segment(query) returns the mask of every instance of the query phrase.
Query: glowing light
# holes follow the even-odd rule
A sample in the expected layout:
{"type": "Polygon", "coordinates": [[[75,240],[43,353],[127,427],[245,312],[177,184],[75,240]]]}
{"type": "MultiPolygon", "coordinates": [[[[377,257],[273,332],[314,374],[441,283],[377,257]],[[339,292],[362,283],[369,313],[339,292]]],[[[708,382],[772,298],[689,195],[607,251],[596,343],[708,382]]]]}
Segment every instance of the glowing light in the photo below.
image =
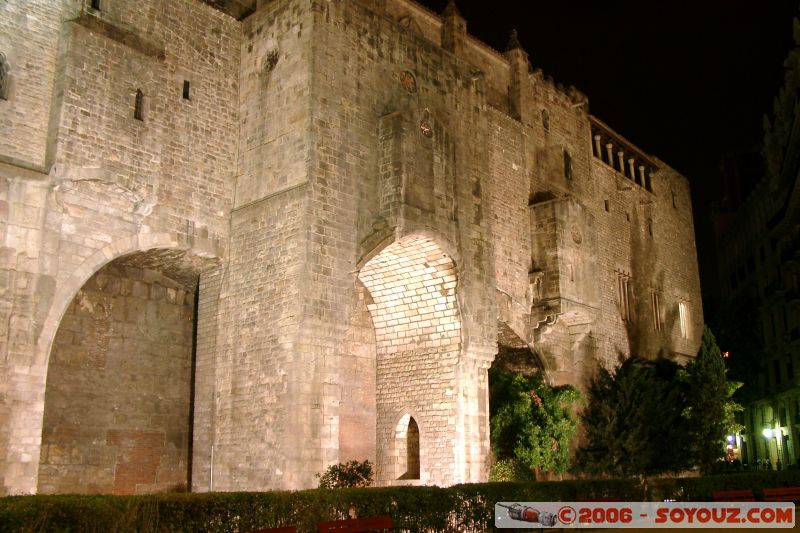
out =
{"type": "Polygon", "coordinates": [[[731,444],[735,441],[735,436],[731,434],[729,434],[726,439],[728,443],[732,443],[731,444]]]}
{"type": "Polygon", "coordinates": [[[772,428],[767,427],[769,428],[764,428],[762,432],[763,436],[768,439],[773,437],[773,432],[772,428]]]}

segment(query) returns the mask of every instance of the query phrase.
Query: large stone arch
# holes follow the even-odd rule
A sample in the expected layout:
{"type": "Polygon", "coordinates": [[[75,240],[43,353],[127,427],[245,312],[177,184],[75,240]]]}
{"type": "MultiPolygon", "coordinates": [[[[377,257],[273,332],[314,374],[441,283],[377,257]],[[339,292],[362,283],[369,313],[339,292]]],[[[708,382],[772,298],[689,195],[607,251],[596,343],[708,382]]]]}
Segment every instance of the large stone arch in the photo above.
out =
{"type": "Polygon", "coordinates": [[[498,351],[491,367],[508,372],[521,373],[525,375],[541,374],[549,384],[554,369],[552,362],[543,357],[532,348],[515,330],[511,325],[498,319],[497,328],[497,339],[498,351]]]}
{"type": "Polygon", "coordinates": [[[59,279],[37,338],[33,363],[24,376],[25,382],[12,383],[10,390],[13,405],[9,419],[9,446],[6,457],[7,471],[6,488],[11,493],[37,493],[39,467],[42,459],[41,450],[48,374],[54,339],[68,309],[87,282],[105,267],[120,258],[142,254],[152,260],[150,267],[172,264],[176,270],[197,273],[218,263],[218,243],[205,239],[198,239],[175,233],[156,233],[129,236],[110,243],[85,259],[79,267],[59,279]]]}
{"type": "Polygon", "coordinates": [[[420,483],[450,484],[456,477],[454,470],[458,453],[456,440],[458,365],[461,354],[461,315],[457,297],[458,275],[456,264],[437,239],[426,233],[419,232],[408,235],[382,247],[365,261],[357,277],[369,293],[371,302],[367,305],[375,332],[376,354],[376,454],[378,483],[389,484],[397,481],[397,457],[395,444],[398,418],[405,412],[414,411],[416,424],[427,429],[420,437],[420,449],[425,451],[425,456],[420,456],[420,483]]]}

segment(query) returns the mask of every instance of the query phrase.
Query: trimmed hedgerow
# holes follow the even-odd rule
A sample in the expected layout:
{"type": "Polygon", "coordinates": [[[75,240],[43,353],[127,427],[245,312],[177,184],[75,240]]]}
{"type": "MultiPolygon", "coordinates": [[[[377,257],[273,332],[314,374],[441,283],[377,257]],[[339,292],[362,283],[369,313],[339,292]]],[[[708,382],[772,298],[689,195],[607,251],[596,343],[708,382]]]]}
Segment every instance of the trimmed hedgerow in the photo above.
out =
{"type": "Polygon", "coordinates": [[[800,485],[800,470],[729,475],[700,478],[650,480],[645,490],[637,479],[577,480],[554,482],[465,484],[446,488],[430,487],[402,487],[323,489],[289,492],[170,494],[139,496],[21,496],[0,498],[0,532],[29,533],[48,532],[120,532],[164,532],[231,533],[294,525],[302,532],[313,532],[318,521],[389,514],[398,528],[413,532],[478,532],[494,530],[494,504],[499,501],[570,501],[593,500],[612,497],[627,501],[665,498],[707,500],[712,491],[739,488],[754,488],[758,496],[762,487],[800,485]]]}
{"type": "Polygon", "coordinates": [[[756,499],[761,499],[763,488],[774,487],[793,487],[800,486],[800,470],[796,469],[791,470],[746,472],[691,478],[668,478],[651,480],[648,491],[649,499],[655,500],[673,499],[679,501],[713,501],[712,495],[713,491],[719,491],[739,489],[752,489],[756,499]]]}

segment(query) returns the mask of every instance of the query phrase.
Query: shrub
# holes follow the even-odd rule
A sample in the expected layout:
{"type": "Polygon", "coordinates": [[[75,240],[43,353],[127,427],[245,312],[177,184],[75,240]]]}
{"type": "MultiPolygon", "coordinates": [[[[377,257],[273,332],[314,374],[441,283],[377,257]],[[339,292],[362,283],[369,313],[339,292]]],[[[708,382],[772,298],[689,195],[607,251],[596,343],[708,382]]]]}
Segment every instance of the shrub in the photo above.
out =
{"type": "Polygon", "coordinates": [[[490,467],[489,478],[489,482],[525,482],[534,481],[535,477],[532,471],[527,465],[516,459],[503,459],[498,461],[490,467]]]}
{"type": "Polygon", "coordinates": [[[800,486],[800,470],[783,471],[746,473],[696,478],[650,480],[646,496],[638,479],[578,480],[548,482],[463,484],[446,488],[420,487],[347,488],[336,490],[309,490],[289,492],[175,494],[158,494],[143,496],[21,496],[0,498],[0,533],[121,532],[135,531],[139,533],[179,532],[228,533],[296,525],[300,533],[316,531],[316,524],[325,520],[345,519],[351,513],[358,517],[390,515],[398,530],[456,533],[493,531],[495,502],[504,501],[536,502],[585,501],[613,497],[626,501],[641,501],[644,496],[652,502],[670,498],[686,501],[708,501],[715,490],[752,488],[758,498],[764,487],[800,486]]]}
{"type": "Polygon", "coordinates": [[[373,481],[373,473],[372,464],[367,460],[361,462],[353,460],[347,463],[341,463],[329,466],[324,473],[320,476],[319,488],[333,489],[336,488],[348,488],[367,487],[372,485],[373,481]]]}
{"type": "Polygon", "coordinates": [[[570,446],[577,433],[577,417],[573,414],[574,406],[582,401],[581,393],[572,386],[551,387],[544,382],[540,373],[531,378],[490,368],[489,374],[490,390],[490,418],[492,451],[498,459],[513,459],[532,469],[536,468],[557,473],[564,473],[570,467],[570,446]]]}

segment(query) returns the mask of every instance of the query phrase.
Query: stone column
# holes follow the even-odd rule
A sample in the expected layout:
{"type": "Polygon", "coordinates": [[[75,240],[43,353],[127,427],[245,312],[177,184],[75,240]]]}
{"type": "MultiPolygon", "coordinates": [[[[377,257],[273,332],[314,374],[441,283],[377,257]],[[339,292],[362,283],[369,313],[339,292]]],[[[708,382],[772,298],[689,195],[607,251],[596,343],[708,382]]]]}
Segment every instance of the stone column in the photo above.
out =
{"type": "Polygon", "coordinates": [[[593,139],[594,141],[594,149],[596,157],[602,159],[601,139],[601,135],[594,135],[593,139]]]}

